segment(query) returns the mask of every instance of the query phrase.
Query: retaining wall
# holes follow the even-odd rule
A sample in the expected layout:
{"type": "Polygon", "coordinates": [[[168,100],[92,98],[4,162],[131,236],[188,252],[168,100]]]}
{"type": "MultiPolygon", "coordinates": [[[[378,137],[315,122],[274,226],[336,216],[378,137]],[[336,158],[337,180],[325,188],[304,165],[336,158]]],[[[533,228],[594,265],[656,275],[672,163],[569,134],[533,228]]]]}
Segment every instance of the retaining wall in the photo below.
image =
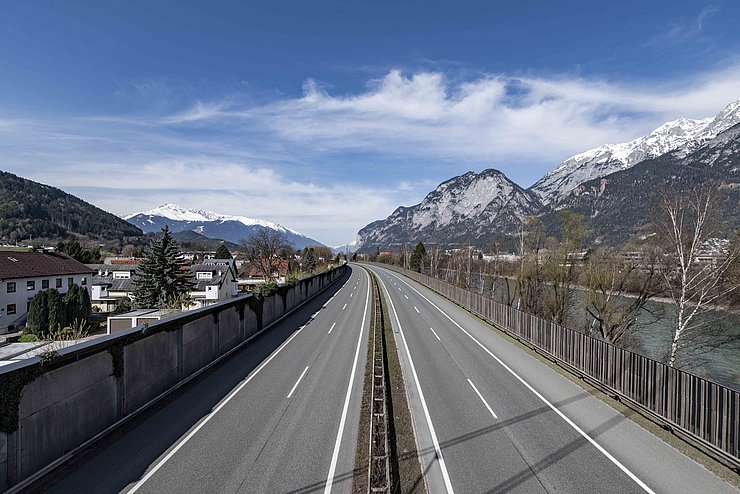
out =
{"type": "Polygon", "coordinates": [[[329,286],[345,273],[346,266],[299,281],[298,285],[280,288],[277,293],[264,298],[248,295],[92,340],[60,350],[56,355],[37,357],[0,368],[0,492],[49,468],[74,449],[146,407],[186,380],[329,286]]]}

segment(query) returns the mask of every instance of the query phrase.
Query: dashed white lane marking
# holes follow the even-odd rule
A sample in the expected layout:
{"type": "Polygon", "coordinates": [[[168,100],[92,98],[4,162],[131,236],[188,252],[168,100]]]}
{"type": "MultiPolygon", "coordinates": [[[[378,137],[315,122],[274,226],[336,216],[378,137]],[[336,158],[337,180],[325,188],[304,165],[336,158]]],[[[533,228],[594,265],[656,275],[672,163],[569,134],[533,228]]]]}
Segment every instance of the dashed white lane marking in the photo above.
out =
{"type": "Polygon", "coordinates": [[[405,293],[404,296],[407,300],[409,299],[407,295],[405,293]]]}
{"type": "Polygon", "coordinates": [[[431,330],[434,335],[438,340],[439,341],[441,341],[440,337],[437,334],[432,327],[428,328],[431,330]]]}
{"type": "Polygon", "coordinates": [[[350,295],[350,299],[353,295],[353,294],[352,292],[350,295]]]}
{"type": "Polygon", "coordinates": [[[446,465],[430,415],[419,380],[402,327],[392,299],[384,283],[381,281],[384,290],[387,294],[398,328],[413,377],[426,421],[436,455],[437,460],[441,471],[447,493],[455,494],[454,492],[446,465]]]}
{"type": "Polygon", "coordinates": [[[302,330],[306,325],[300,327],[297,331],[276,350],[252,373],[222,401],[181,441],[159,462],[150,470],[146,474],[143,478],[136,483],[128,493],[132,494],[136,492],[199,431],[224,407],[255,377],[259,374],[261,370],[291,342],[302,330]]]}
{"type": "Polygon", "coordinates": [[[475,386],[470,379],[467,379],[469,383],[480,399],[486,407],[494,419],[498,419],[497,415],[495,414],[489,405],[475,386]]]}
{"type": "Polygon", "coordinates": [[[608,459],[628,476],[645,491],[651,494],[656,494],[648,486],[591,437],[540,393],[500,359],[445,312],[415,288],[401,278],[396,278],[414,291],[436,309],[456,326],[465,334],[478,346],[496,361],[515,378],[532,392],[536,396],[557,414],[569,425],[577,432],[595,447],[608,459]]]}
{"type": "Polygon", "coordinates": [[[416,312],[420,314],[420,311],[419,310],[415,305],[414,308],[416,311],[416,312]]]}
{"type": "Polygon", "coordinates": [[[294,385],[290,392],[287,396],[287,399],[290,399],[293,394],[301,381],[305,375],[309,367],[310,366],[306,366],[305,368],[294,385]]]}
{"type": "Polygon", "coordinates": [[[347,303],[345,303],[342,309],[343,310],[345,310],[347,306],[347,303]]]}
{"type": "Polygon", "coordinates": [[[328,330],[328,334],[330,334],[334,328],[336,324],[336,323],[337,322],[333,323],[329,331],[328,330]]]}

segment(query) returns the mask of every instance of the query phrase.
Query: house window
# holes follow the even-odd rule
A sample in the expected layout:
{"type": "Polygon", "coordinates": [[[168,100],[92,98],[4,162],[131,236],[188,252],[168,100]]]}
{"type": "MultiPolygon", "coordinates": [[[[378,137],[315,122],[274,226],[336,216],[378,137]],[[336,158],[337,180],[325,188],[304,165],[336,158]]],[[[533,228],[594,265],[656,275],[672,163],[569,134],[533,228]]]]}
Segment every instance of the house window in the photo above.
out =
{"type": "Polygon", "coordinates": [[[82,286],[86,286],[87,282],[86,281],[86,277],[82,277],[81,280],[81,284],[82,286]]]}
{"type": "Polygon", "coordinates": [[[14,293],[16,290],[16,282],[8,282],[7,285],[7,293],[14,293]]]}
{"type": "Polygon", "coordinates": [[[113,273],[113,279],[130,279],[131,273],[130,275],[130,271],[116,271],[114,272],[113,273]]]}
{"type": "Polygon", "coordinates": [[[27,281],[27,289],[28,291],[35,290],[35,281],[31,280],[32,281],[27,281]]]}
{"type": "Polygon", "coordinates": [[[56,281],[56,288],[62,288],[62,282],[63,282],[62,278],[57,278],[56,281]]]}
{"type": "Polygon", "coordinates": [[[42,280],[42,289],[48,289],[49,287],[49,280],[42,280]]]}
{"type": "Polygon", "coordinates": [[[16,314],[16,304],[8,304],[7,307],[7,313],[8,315],[12,315],[16,314]]]}
{"type": "Polygon", "coordinates": [[[67,279],[67,284],[68,288],[72,288],[71,287],[74,283],[74,278],[71,277],[67,279]]]}
{"type": "Polygon", "coordinates": [[[212,279],[212,273],[210,272],[197,272],[196,277],[198,279],[212,279]]]}

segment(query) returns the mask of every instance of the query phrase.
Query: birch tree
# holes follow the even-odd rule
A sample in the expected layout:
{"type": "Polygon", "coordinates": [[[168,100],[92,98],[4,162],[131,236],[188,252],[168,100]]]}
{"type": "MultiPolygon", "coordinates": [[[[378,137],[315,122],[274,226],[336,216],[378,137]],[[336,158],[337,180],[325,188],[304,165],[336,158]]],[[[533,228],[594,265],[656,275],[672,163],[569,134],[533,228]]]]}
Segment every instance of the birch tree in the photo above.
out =
{"type": "Polygon", "coordinates": [[[740,283],[725,284],[726,276],[739,260],[740,251],[734,243],[721,255],[709,260],[700,259],[703,247],[714,234],[711,223],[715,194],[718,189],[717,185],[710,185],[692,193],[672,196],[664,194],[661,203],[663,220],[660,224],[660,233],[668,250],[663,274],[667,289],[675,311],[675,318],[672,327],[672,337],[667,363],[673,367],[682,353],[715,347],[727,341],[712,325],[716,322],[702,317],[712,306],[730,293],[738,289],[740,283]]]}

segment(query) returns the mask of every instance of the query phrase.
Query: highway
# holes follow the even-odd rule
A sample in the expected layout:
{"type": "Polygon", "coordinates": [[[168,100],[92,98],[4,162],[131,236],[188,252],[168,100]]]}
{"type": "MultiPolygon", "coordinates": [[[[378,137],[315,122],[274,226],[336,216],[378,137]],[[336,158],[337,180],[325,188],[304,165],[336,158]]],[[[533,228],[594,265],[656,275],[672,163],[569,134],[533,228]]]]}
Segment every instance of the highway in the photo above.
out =
{"type": "Polygon", "coordinates": [[[507,340],[478,319],[432,291],[394,272],[373,266],[390,301],[388,309],[401,362],[428,490],[433,493],[536,492],[582,493],[737,492],[734,488],[507,340]]]}
{"type": "Polygon", "coordinates": [[[98,493],[271,492],[350,492],[351,488],[371,311],[369,276],[363,269],[353,267],[345,278],[254,340],[249,345],[170,400],[156,412],[137,422],[75,466],[68,475],[49,488],[48,492],[60,493],[94,492],[98,493]]]}

